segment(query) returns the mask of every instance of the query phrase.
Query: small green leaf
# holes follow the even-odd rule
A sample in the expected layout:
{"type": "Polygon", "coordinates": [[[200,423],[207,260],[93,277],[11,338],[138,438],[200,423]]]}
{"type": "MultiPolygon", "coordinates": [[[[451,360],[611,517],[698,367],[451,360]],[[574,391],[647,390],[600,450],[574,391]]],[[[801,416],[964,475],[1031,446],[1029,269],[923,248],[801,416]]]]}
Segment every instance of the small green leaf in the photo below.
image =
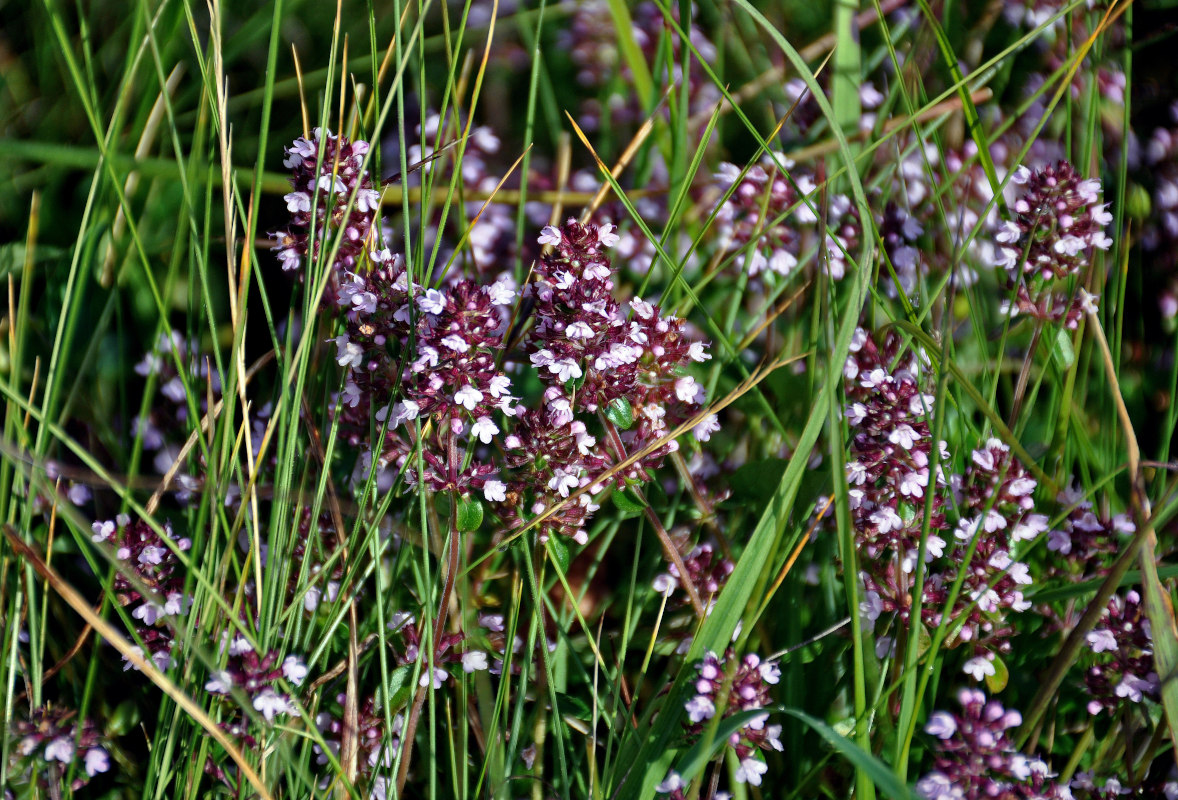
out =
{"type": "Polygon", "coordinates": [[[631,513],[641,513],[646,507],[635,490],[628,488],[625,490],[615,490],[612,495],[612,499],[615,506],[621,511],[631,513]]]}
{"type": "Polygon", "coordinates": [[[562,574],[567,573],[571,560],[569,548],[564,538],[557,536],[549,538],[547,542],[548,551],[554,563],[559,569],[562,574]]]}
{"type": "Polygon", "coordinates": [[[1009,681],[1009,671],[1003,660],[999,656],[995,656],[992,662],[995,668],[995,675],[985,675],[985,682],[989,691],[993,694],[1001,692],[1007,685],[1009,681]]]}
{"type": "Polygon", "coordinates": [[[463,496],[458,499],[456,525],[458,530],[462,532],[472,532],[478,529],[482,522],[484,513],[481,502],[476,498],[468,496],[463,496]]]}
{"type": "Polygon", "coordinates": [[[1065,328],[1059,328],[1056,332],[1052,355],[1061,369],[1069,369],[1075,361],[1075,354],[1072,345],[1070,333],[1065,328]]]}
{"type": "Polygon", "coordinates": [[[634,424],[634,419],[633,408],[627,399],[623,397],[612,401],[607,408],[605,414],[607,419],[621,430],[628,430],[634,424]]]}
{"type": "Polygon", "coordinates": [[[413,663],[394,669],[390,674],[390,681],[386,691],[390,698],[389,705],[395,711],[407,707],[411,698],[412,687],[409,682],[412,676],[413,663]]]}

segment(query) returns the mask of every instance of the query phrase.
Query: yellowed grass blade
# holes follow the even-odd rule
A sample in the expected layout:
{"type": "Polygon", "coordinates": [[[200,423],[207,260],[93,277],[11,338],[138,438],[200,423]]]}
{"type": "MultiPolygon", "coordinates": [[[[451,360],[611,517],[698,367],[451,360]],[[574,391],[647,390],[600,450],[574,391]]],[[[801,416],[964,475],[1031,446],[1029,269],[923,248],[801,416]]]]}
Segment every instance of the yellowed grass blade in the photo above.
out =
{"type": "Polygon", "coordinates": [[[11,525],[3,525],[3,532],[14,552],[27,561],[55,592],[101,636],[180,707],[223,748],[238,766],[241,772],[262,798],[270,800],[272,796],[258,774],[247,761],[243,753],[198,704],[178,687],[148,659],[144,658],[133,645],[109,623],[97,614],[74,588],[49,566],[33,548],[23,541],[11,525]]]}

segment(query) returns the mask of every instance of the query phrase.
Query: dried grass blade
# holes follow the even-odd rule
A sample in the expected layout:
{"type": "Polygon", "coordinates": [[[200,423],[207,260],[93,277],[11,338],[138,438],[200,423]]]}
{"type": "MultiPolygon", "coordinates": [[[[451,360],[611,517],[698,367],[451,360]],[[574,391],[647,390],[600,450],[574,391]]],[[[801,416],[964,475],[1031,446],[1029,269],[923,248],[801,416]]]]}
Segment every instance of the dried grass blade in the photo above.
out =
{"type": "Polygon", "coordinates": [[[144,659],[137,649],[110,624],[96,613],[76,590],[47,564],[32,547],[23,541],[11,525],[3,525],[3,532],[14,552],[27,561],[52,589],[125,658],[175,702],[226,751],[261,798],[271,800],[272,796],[258,774],[247,761],[243,753],[198,704],[177,686],[148,659],[144,659]]]}

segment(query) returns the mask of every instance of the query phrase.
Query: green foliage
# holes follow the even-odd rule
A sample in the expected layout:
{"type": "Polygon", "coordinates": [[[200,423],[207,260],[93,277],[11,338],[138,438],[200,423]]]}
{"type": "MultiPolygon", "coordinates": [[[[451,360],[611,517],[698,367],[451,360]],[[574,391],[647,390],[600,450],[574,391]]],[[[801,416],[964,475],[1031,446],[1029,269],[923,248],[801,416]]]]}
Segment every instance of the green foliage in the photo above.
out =
{"type": "MultiPolygon", "coordinates": [[[[1003,441],[1037,484],[1030,499],[1058,534],[1089,508],[1108,534],[1090,564],[1068,559],[1045,531],[1008,554],[1035,575],[1018,620],[978,615],[1012,633],[984,688],[1028,720],[1016,737],[1064,778],[1089,769],[1149,795],[1178,713],[1173,464],[1178,385],[1174,318],[1158,305],[1178,295],[1178,247],[1164,222],[1178,161],[1148,154],[1175,90],[1162,26],[1168,2],[1091,7],[1076,0],[1020,17],[1022,4],[888,3],[491,2],[359,4],[38,3],[8,8],[0,97],[0,276],[8,287],[0,330],[0,590],[5,722],[0,780],[20,797],[238,797],[263,788],[273,797],[606,798],[651,800],[673,769],[690,785],[684,796],[911,798],[938,745],[923,729],[933,711],[953,709],[971,650],[960,616],[921,613],[984,602],[944,576],[922,557],[951,539],[964,501],[947,487],[991,436],[1003,441]],[[403,313],[416,321],[423,290],[448,288],[455,276],[514,285],[495,365],[511,378],[518,411],[543,409],[547,376],[530,366],[540,228],[573,217],[617,225],[612,292],[630,325],[641,297],[711,347],[661,378],[648,351],[637,360],[634,394],[581,411],[593,441],[566,441],[627,471],[531,488],[517,476],[552,468],[547,456],[448,432],[449,420],[372,406],[362,431],[343,423],[354,391],[335,344],[364,297],[345,298],[334,263],[354,242],[328,225],[295,271],[284,272],[266,236],[290,224],[285,146],[319,126],[373,144],[362,160],[382,196],[377,224],[349,271],[369,272],[381,247],[402,258],[415,290],[403,313]],[[846,393],[860,326],[922,355],[946,508],[934,510],[935,477],[896,516],[921,532],[918,550],[894,565],[912,613],[863,617],[872,599],[859,573],[890,555],[865,548],[846,393]],[[1060,284],[1099,298],[1071,327],[1002,311],[1021,298],[993,257],[997,226],[1016,215],[1014,167],[1063,159],[1102,183],[1112,245],[1060,284]],[[1110,597],[1141,591],[1161,681],[1156,698],[1092,716],[1084,676],[1101,658],[1087,643],[1110,597]],[[781,665],[768,712],[783,745],[753,750],[768,768],[760,790],[738,781],[737,741],[761,712],[725,709],[693,727],[686,706],[698,693],[700,658],[729,653],[727,682],[746,654],[781,665]],[[54,706],[94,723],[112,762],[105,774],[44,759],[29,773],[15,724],[54,706]],[[144,585],[91,525],[123,515],[157,536],[188,608],[148,623],[144,585]],[[255,696],[206,688],[235,663],[235,648],[280,656],[264,670],[292,711],[275,723],[255,696]],[[162,684],[126,666],[94,622],[106,622],[142,654],[167,638],[162,684]],[[677,578],[702,544],[729,569],[691,603],[677,578]],[[675,429],[674,451],[638,453],[644,443],[675,429]],[[497,466],[458,489],[449,481],[478,463],[497,466]],[[696,387],[705,397],[696,416],[673,411],[696,387]],[[282,671],[287,655],[305,661],[305,677],[282,671]],[[1108,532],[1117,513],[1138,533],[1108,532]],[[560,533],[563,511],[586,510],[560,533]],[[906,214],[919,230],[888,227],[906,214]]],[[[382,340],[398,390],[415,374],[416,332],[406,344],[382,340]]],[[[592,385],[582,373],[563,388],[574,398],[592,385]]]]}

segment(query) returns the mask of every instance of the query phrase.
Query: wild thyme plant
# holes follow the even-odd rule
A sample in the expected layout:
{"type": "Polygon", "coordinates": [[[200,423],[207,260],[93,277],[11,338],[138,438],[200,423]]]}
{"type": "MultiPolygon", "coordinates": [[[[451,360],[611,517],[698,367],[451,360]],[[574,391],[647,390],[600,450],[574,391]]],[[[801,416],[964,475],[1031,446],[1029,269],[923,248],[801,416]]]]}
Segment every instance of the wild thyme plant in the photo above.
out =
{"type": "Polygon", "coordinates": [[[1178,122],[1163,10],[1147,3],[867,4],[826,9],[794,2],[448,2],[375,8],[294,3],[261,10],[100,2],[67,13],[45,0],[6,25],[0,107],[0,265],[9,287],[0,332],[0,525],[4,714],[0,775],[6,797],[745,798],[1177,798],[1178,642],[1173,616],[1178,286],[1178,122]]]}

